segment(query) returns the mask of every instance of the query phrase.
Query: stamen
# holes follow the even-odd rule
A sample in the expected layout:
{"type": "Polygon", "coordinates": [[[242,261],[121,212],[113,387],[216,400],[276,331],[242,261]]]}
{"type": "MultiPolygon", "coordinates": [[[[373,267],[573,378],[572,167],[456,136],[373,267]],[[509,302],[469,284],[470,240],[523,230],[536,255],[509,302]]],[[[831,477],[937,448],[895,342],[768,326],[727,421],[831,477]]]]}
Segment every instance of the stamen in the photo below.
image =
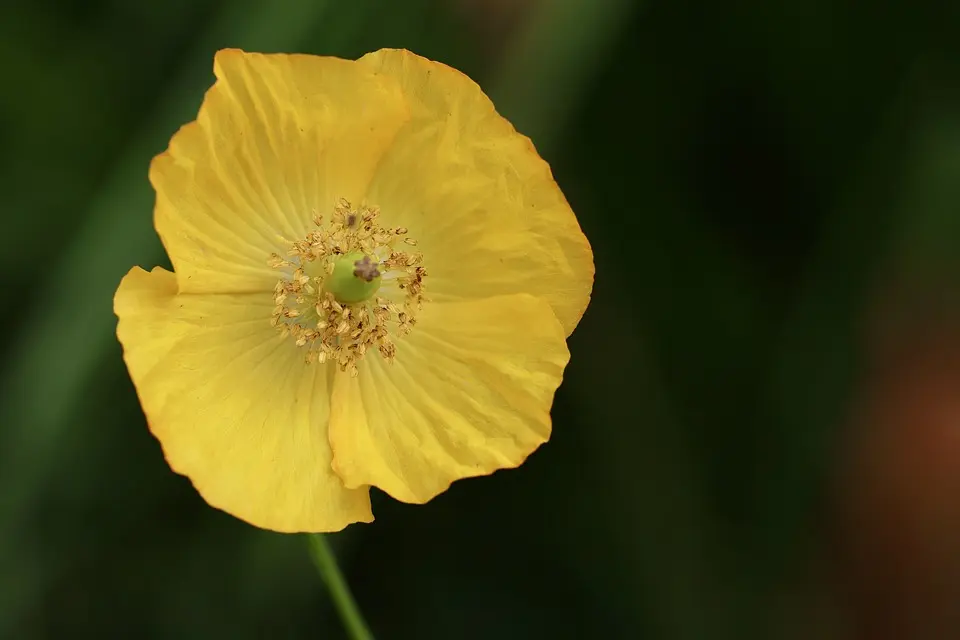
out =
{"type": "Polygon", "coordinates": [[[353,376],[359,375],[357,364],[368,351],[374,351],[390,363],[397,354],[395,339],[408,335],[416,323],[416,313],[423,304],[423,279],[428,275],[422,264],[423,255],[397,250],[394,245],[398,241],[416,247],[416,241],[408,237],[406,227],[385,228],[376,223],[381,212],[375,207],[352,207],[348,201],[340,199],[326,225],[322,215],[313,214],[314,229],[303,240],[292,243],[286,257],[273,253],[266,262],[283,273],[274,289],[275,308],[270,321],[282,335],[289,335],[297,346],[305,349],[305,362],[314,363],[335,362],[341,370],[353,376]]]}

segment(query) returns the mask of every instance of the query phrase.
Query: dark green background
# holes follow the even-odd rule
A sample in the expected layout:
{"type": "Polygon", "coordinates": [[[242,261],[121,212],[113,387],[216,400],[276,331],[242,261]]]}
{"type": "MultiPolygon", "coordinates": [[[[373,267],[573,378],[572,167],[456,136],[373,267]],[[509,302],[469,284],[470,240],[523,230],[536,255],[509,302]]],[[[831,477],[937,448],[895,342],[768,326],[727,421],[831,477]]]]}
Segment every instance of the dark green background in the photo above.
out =
{"type": "Polygon", "coordinates": [[[319,0],[11,0],[0,7],[0,277],[5,294],[0,385],[0,638],[338,638],[343,633],[300,538],[259,531],[205,505],[185,479],[170,472],[144,422],[114,335],[112,292],[130,266],[166,263],[152,227],[147,165],[179,125],[194,118],[218,47],[356,56],[381,47],[403,47],[452,65],[474,77],[549,161],[595,250],[597,273],[593,303],[570,342],[573,358],[554,405],[555,437],[520,469],[457,484],[427,506],[406,506],[375,496],[376,522],[332,537],[345,570],[375,634],[382,638],[849,638],[859,611],[840,597],[831,564],[833,474],[865,359],[865,316],[890,281],[941,293],[953,288],[960,237],[960,3],[823,0],[668,1],[546,0],[539,2],[319,0]],[[499,19],[498,6],[531,5],[499,19]]]}

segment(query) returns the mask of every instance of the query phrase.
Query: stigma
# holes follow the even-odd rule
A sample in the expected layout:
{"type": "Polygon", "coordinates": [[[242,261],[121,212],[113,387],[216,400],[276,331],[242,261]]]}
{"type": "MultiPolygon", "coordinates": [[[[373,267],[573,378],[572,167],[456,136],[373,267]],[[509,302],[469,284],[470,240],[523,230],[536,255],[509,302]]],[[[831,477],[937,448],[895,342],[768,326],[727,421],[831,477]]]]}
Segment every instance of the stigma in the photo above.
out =
{"type": "Polygon", "coordinates": [[[397,244],[416,246],[416,241],[408,237],[406,228],[386,228],[378,224],[379,207],[355,207],[341,198],[327,223],[321,215],[313,218],[314,227],[303,240],[292,242],[286,256],[271,254],[268,264],[282,272],[274,289],[275,307],[270,321],[280,333],[291,338],[295,345],[303,349],[307,363],[333,363],[354,377],[360,373],[357,364],[370,351],[392,363],[396,354],[396,341],[414,329],[417,314],[424,302],[423,281],[427,274],[421,254],[396,249],[397,244]]]}

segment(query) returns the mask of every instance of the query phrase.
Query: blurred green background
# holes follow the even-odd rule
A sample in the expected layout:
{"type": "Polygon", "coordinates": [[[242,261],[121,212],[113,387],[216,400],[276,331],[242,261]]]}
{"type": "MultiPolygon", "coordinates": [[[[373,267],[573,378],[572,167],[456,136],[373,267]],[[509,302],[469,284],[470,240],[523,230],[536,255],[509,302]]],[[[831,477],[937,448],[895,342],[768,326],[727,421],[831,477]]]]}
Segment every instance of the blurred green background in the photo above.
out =
{"type": "Polygon", "coordinates": [[[570,342],[573,358],[554,408],[554,439],[518,470],[458,484],[427,506],[406,506],[375,496],[376,524],[355,526],[331,539],[373,631],[381,638],[960,638],[960,316],[957,312],[960,230],[960,3],[820,0],[644,0],[274,0],[9,0],[0,7],[0,278],[6,292],[0,378],[0,638],[339,638],[344,634],[300,538],[259,531],[206,506],[185,479],[170,472],[146,427],[114,335],[112,292],[130,266],[166,263],[152,226],[147,166],[179,125],[195,117],[218,47],[357,56],[382,47],[403,47],[457,67],[476,79],[549,161],[594,247],[598,275],[592,305],[570,342]]]}

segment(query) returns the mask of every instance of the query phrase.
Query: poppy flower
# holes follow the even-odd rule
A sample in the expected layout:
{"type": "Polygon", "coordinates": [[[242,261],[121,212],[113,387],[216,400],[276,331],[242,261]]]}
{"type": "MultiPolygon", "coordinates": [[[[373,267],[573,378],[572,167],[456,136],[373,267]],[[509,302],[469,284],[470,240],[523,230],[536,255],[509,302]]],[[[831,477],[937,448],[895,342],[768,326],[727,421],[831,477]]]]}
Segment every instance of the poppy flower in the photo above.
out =
{"type": "Polygon", "coordinates": [[[206,502],[259,527],[288,532],[325,532],[372,520],[369,493],[371,485],[404,502],[423,503],[446,490],[453,481],[517,466],[551,435],[551,403],[569,358],[566,342],[588,305],[594,271],[591,249],[549,169],[529,140],[515,131],[473,81],[449,67],[400,50],[381,50],[354,61],[306,55],[267,55],[225,49],[214,56],[215,83],[206,95],[196,120],[181,128],[148,171],[156,196],[154,223],[174,269],[132,270],[123,278],[113,301],[124,357],[149,425],[173,470],[188,477],[206,502]]]}

